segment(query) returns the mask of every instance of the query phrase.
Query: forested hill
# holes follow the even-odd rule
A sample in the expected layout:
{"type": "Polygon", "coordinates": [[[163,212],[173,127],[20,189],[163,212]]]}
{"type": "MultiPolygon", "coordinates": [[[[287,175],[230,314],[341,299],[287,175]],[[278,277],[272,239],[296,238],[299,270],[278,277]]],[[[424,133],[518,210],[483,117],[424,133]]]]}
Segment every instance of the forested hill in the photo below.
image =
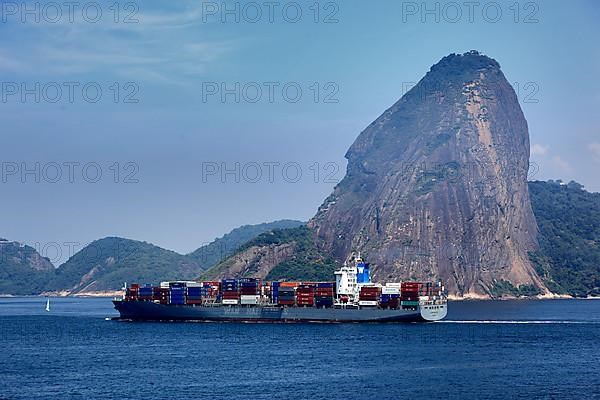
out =
{"type": "Polygon", "coordinates": [[[276,229],[294,228],[304,224],[300,221],[282,220],[269,223],[242,226],[187,255],[183,255],[145,242],[116,237],[109,237],[94,241],[57,268],[46,258],[42,257],[34,248],[0,238],[0,295],[32,295],[48,292],[87,293],[119,290],[124,282],[157,283],[164,280],[192,279],[219,262],[248,241],[266,232],[276,229]]]}
{"type": "Polygon", "coordinates": [[[557,181],[535,181],[529,183],[531,201],[540,232],[539,238],[540,250],[530,255],[537,271],[552,292],[568,294],[577,296],[600,295],[600,193],[591,193],[584,190],[583,186],[573,181],[567,184],[557,181]]]}

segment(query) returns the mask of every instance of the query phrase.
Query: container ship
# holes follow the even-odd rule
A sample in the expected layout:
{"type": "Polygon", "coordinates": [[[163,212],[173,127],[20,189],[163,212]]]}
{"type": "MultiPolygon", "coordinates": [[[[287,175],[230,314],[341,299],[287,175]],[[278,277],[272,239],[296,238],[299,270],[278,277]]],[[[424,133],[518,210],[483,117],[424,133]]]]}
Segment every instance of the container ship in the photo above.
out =
{"type": "Polygon", "coordinates": [[[227,279],[206,282],[186,281],[161,282],[159,286],[133,284],[125,287],[124,297],[112,300],[120,316],[116,320],[145,321],[231,321],[254,322],[425,322],[443,319],[447,313],[447,299],[443,285],[439,282],[400,282],[380,284],[371,282],[369,265],[358,256],[335,272],[335,282],[264,282],[255,278],[227,279]]]}

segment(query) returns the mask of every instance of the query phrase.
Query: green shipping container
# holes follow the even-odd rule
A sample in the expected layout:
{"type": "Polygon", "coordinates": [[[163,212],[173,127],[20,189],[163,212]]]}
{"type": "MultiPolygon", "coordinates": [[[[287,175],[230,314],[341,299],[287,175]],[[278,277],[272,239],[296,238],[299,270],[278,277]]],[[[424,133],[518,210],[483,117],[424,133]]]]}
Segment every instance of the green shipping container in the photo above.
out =
{"type": "Polygon", "coordinates": [[[419,301],[403,301],[402,300],[401,305],[406,306],[417,306],[419,305],[419,301]]]}

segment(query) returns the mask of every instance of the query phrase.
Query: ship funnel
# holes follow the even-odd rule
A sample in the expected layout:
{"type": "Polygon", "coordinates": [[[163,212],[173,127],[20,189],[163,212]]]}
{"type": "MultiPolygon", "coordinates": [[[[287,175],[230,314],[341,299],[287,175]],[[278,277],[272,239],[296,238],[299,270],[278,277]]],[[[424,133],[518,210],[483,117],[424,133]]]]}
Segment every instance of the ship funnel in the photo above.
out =
{"type": "Polygon", "coordinates": [[[371,283],[370,270],[369,263],[359,262],[358,262],[356,266],[357,270],[357,283],[371,283]]]}

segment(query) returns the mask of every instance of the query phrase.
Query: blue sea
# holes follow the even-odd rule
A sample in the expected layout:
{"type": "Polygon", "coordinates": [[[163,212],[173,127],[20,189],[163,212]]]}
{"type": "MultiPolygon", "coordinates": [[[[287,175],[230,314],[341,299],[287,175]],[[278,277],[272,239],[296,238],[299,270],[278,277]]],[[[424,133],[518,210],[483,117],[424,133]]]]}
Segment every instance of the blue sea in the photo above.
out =
{"type": "Polygon", "coordinates": [[[0,399],[207,399],[361,399],[376,400],[399,399],[600,399],[600,300],[587,300],[451,302],[446,321],[426,324],[254,324],[232,323],[136,323],[105,320],[116,315],[109,299],[60,298],[51,300],[51,312],[44,312],[45,298],[5,298],[0,300],[0,399]]]}

